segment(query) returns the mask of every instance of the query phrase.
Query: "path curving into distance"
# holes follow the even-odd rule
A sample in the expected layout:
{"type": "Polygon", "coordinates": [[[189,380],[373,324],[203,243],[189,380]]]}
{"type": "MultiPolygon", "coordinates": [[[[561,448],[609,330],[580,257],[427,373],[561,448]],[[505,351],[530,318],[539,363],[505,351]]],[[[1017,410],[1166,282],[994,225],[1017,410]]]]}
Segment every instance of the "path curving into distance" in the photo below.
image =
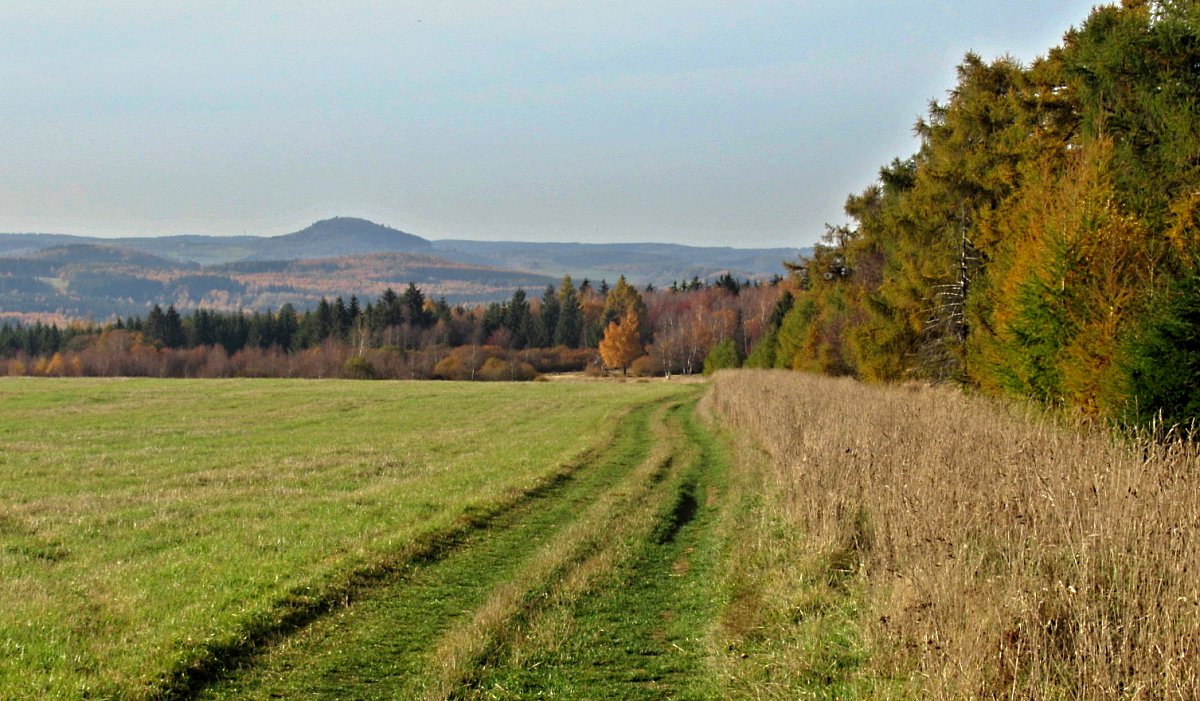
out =
{"type": "Polygon", "coordinates": [[[408,565],[348,605],[334,609],[241,662],[239,667],[202,687],[193,686],[182,696],[205,699],[285,698],[340,699],[521,699],[525,698],[688,699],[717,698],[716,688],[704,665],[708,635],[720,611],[716,581],[720,545],[712,527],[722,506],[724,464],[716,444],[694,416],[694,402],[643,406],[625,417],[611,445],[563,478],[493,518],[442,553],[408,565]]]}

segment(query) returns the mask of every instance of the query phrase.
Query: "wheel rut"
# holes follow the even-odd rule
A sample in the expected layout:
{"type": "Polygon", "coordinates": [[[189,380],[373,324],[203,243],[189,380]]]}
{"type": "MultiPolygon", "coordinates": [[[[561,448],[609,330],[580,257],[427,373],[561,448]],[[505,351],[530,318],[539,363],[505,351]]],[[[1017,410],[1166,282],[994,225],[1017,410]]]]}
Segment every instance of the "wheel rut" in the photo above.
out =
{"type": "Polygon", "coordinates": [[[717,584],[721,546],[713,528],[720,515],[724,463],[711,437],[697,424],[690,406],[675,411],[673,417],[683,436],[675,461],[679,468],[665,482],[655,506],[657,513],[648,530],[624,534],[630,544],[627,557],[597,580],[589,594],[543,616],[546,632],[532,626],[459,697],[473,699],[565,698],[570,699],[713,699],[721,697],[710,669],[710,634],[721,607],[717,584]]]}
{"type": "Polygon", "coordinates": [[[611,534],[618,531],[627,511],[654,512],[663,508],[658,493],[668,494],[675,457],[685,443],[678,426],[679,405],[639,407],[624,418],[605,452],[488,522],[436,557],[410,564],[349,605],[335,609],[277,641],[190,696],[196,698],[454,698],[475,687],[486,672],[513,647],[528,622],[540,619],[540,611],[563,600],[573,581],[580,592],[625,555],[613,551],[611,534]]]}

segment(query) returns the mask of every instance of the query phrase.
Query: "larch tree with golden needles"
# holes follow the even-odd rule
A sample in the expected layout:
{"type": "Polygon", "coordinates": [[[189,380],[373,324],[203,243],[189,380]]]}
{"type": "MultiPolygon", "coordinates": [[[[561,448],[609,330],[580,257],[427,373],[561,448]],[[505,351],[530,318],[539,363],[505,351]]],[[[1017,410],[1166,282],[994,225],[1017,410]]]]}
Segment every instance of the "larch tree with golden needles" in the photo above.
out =
{"type": "Polygon", "coordinates": [[[619,321],[615,321],[608,323],[604,336],[599,345],[599,350],[602,360],[608,368],[621,368],[623,373],[627,375],[627,369],[632,361],[646,353],[640,341],[638,317],[635,311],[629,309],[619,321]]]}

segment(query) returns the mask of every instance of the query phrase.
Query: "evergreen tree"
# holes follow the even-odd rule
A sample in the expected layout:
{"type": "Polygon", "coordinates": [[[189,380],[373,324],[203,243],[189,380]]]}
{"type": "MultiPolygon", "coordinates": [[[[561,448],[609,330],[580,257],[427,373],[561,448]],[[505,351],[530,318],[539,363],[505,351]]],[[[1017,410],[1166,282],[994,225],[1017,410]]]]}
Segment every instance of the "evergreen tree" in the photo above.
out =
{"type": "Polygon", "coordinates": [[[162,314],[159,332],[159,339],[166,348],[183,348],[186,344],[187,338],[182,319],[180,315],[173,305],[169,305],[166,312],[162,314]]]}
{"type": "Polygon", "coordinates": [[[513,348],[521,349],[526,347],[532,330],[532,317],[529,304],[524,290],[519,289],[514,292],[513,296],[505,309],[504,327],[510,331],[513,348]]]}
{"type": "Polygon", "coordinates": [[[553,285],[548,285],[542,297],[539,317],[541,330],[540,341],[537,345],[544,347],[552,345],[554,339],[561,307],[557,293],[553,285]]]}
{"type": "Polygon", "coordinates": [[[333,307],[323,296],[318,305],[315,316],[315,321],[316,335],[315,342],[319,344],[322,341],[335,335],[337,330],[337,321],[333,307]]]}
{"type": "Polygon", "coordinates": [[[333,305],[334,335],[342,340],[346,340],[349,336],[353,320],[347,307],[341,296],[338,296],[335,300],[333,305]]]}
{"type": "Polygon", "coordinates": [[[569,276],[565,276],[562,280],[557,294],[559,310],[552,343],[572,348],[579,348],[581,343],[584,323],[582,308],[579,296],[569,276]]]}
{"type": "Polygon", "coordinates": [[[447,302],[445,296],[440,296],[433,306],[433,315],[435,322],[438,321],[449,323],[453,317],[451,307],[447,302]]]}
{"type": "Polygon", "coordinates": [[[162,340],[164,312],[159,304],[154,304],[151,310],[146,317],[144,328],[144,335],[147,341],[154,343],[161,343],[162,340]]]}
{"type": "Polygon", "coordinates": [[[389,287],[380,298],[376,307],[376,315],[378,320],[376,324],[377,330],[400,326],[405,321],[405,305],[398,294],[389,287]]]}
{"type": "Polygon", "coordinates": [[[410,282],[401,297],[401,305],[404,311],[405,318],[416,328],[427,328],[432,325],[433,321],[432,317],[425,308],[425,296],[415,284],[410,282]]]}
{"type": "Polygon", "coordinates": [[[716,281],[716,286],[733,295],[737,295],[741,289],[740,283],[734,278],[730,272],[724,272],[716,281]]]}
{"type": "Polygon", "coordinates": [[[1168,295],[1164,295],[1149,311],[1137,332],[1129,341],[1124,368],[1128,374],[1131,391],[1127,401],[1125,416],[1135,423],[1146,425],[1159,421],[1166,427],[1190,424],[1200,418],[1200,273],[1193,272],[1179,280],[1168,295]]]}
{"type": "Polygon", "coordinates": [[[491,336],[496,331],[505,326],[506,312],[505,306],[497,302],[491,302],[485,309],[481,322],[481,329],[484,339],[491,336]]]}
{"type": "Polygon", "coordinates": [[[188,345],[193,347],[202,346],[211,346],[217,343],[216,330],[217,332],[215,315],[210,311],[203,309],[196,309],[184,325],[188,339],[188,345]]]}
{"type": "Polygon", "coordinates": [[[299,322],[297,313],[293,305],[285,302],[280,308],[276,316],[275,333],[275,341],[283,351],[289,351],[295,348],[296,337],[299,329],[299,322]]]}

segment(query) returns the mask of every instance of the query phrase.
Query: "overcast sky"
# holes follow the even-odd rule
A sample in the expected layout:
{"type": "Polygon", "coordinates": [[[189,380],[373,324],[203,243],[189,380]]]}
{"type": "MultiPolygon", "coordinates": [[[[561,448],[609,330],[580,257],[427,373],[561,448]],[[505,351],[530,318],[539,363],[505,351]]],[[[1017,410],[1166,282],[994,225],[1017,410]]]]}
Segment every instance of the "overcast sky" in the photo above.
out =
{"type": "Polygon", "coordinates": [[[0,0],[0,231],[110,235],[287,233],[334,214],[363,217],[429,238],[583,241],[666,241],[701,245],[802,246],[817,240],[825,222],[841,222],[844,198],[872,183],[881,164],[914,151],[911,127],[928,103],[954,86],[954,67],[969,49],[991,58],[1007,53],[1027,62],[1059,43],[1064,31],[1088,17],[1091,0],[968,0],[743,2],[691,0],[352,2],[327,0],[162,2],[154,1],[0,0]]]}

